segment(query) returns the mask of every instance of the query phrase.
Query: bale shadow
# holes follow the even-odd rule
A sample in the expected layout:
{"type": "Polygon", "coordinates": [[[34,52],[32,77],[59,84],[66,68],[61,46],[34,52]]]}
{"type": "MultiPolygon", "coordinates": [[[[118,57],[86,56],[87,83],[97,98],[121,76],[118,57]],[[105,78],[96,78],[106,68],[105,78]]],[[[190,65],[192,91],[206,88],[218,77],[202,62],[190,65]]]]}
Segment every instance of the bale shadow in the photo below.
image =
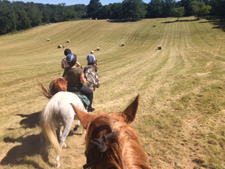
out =
{"type": "Polygon", "coordinates": [[[21,145],[18,145],[9,150],[7,154],[2,160],[0,164],[4,166],[4,165],[8,166],[9,165],[18,165],[16,166],[23,165],[31,165],[35,168],[41,169],[45,169],[43,167],[39,166],[36,162],[29,160],[26,159],[26,157],[37,155],[41,155],[41,158],[47,163],[49,163],[48,154],[46,150],[45,144],[41,139],[40,134],[36,135],[31,135],[26,137],[22,136],[15,139],[16,138],[12,138],[8,137],[4,138],[4,142],[9,143],[21,142],[21,145]]]}

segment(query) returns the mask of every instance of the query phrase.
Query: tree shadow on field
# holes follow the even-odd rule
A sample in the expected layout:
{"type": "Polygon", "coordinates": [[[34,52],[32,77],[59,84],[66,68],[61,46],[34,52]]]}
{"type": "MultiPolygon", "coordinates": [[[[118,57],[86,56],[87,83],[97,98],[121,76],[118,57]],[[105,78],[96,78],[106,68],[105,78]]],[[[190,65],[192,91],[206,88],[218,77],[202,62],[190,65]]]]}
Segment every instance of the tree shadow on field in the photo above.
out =
{"type": "Polygon", "coordinates": [[[176,23],[181,22],[189,22],[198,21],[197,17],[196,19],[182,19],[170,21],[162,22],[164,24],[176,23]]]}
{"type": "Polygon", "coordinates": [[[225,20],[213,18],[206,18],[206,21],[198,22],[201,23],[210,23],[215,26],[212,27],[212,29],[220,29],[225,32],[225,20]]]}
{"type": "MultiPolygon", "coordinates": [[[[17,138],[10,137],[6,137],[2,140],[6,143],[22,143],[19,145],[17,145],[10,149],[6,155],[2,160],[0,163],[2,165],[10,166],[11,165],[31,165],[35,168],[42,169],[43,167],[39,166],[39,164],[34,161],[28,159],[25,157],[30,157],[36,155],[40,155],[44,162],[49,163],[48,154],[46,150],[46,145],[44,140],[42,134],[35,134],[29,135],[29,133],[27,133],[17,138]]],[[[29,115],[17,114],[17,115],[21,117],[26,117],[20,121],[21,128],[34,128],[39,124],[39,120],[40,112],[37,112],[29,115]]],[[[15,130],[13,129],[8,129],[11,130],[15,130]]]]}

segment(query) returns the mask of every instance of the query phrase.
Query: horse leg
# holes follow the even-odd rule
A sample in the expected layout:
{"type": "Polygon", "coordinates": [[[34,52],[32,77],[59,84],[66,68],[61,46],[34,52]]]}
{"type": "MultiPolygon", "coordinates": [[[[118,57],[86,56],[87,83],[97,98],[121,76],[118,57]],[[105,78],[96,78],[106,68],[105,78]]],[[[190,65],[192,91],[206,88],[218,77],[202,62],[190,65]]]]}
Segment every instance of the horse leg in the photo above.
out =
{"type": "Polygon", "coordinates": [[[56,129],[56,133],[58,140],[59,142],[62,134],[62,133],[60,125],[61,124],[57,125],[56,129]]]}
{"type": "Polygon", "coordinates": [[[76,124],[73,130],[75,132],[79,129],[80,125],[80,121],[78,119],[77,126],[76,124]]]}
{"type": "Polygon", "coordinates": [[[65,141],[67,136],[68,136],[69,133],[73,122],[73,118],[69,118],[71,119],[67,119],[66,123],[65,121],[64,130],[63,128],[62,134],[60,138],[60,147],[63,148],[63,146],[67,146],[66,145],[65,141]]]}
{"type": "Polygon", "coordinates": [[[60,166],[60,156],[58,154],[56,157],[56,168],[59,168],[60,166]]]}

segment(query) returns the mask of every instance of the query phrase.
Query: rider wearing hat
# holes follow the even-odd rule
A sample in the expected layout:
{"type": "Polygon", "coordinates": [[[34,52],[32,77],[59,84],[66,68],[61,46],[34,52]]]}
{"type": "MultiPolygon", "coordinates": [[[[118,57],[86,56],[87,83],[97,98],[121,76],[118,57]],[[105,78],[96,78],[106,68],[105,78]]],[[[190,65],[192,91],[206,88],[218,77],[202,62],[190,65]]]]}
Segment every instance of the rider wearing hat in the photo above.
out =
{"type": "Polygon", "coordinates": [[[97,68],[98,70],[97,65],[97,61],[94,55],[94,52],[93,49],[87,57],[87,64],[90,65],[94,66],[96,72],[97,72],[97,68]]]}
{"type": "Polygon", "coordinates": [[[66,56],[66,60],[69,66],[69,67],[65,69],[65,73],[64,77],[68,82],[67,86],[67,90],[71,92],[77,92],[77,90],[81,92],[83,94],[87,96],[87,97],[90,101],[90,105],[88,108],[88,112],[92,112],[96,109],[92,108],[93,95],[93,91],[90,88],[85,85],[86,81],[83,71],[80,67],[76,67],[75,65],[77,60],[77,56],[74,54],[71,53],[66,56]]]}

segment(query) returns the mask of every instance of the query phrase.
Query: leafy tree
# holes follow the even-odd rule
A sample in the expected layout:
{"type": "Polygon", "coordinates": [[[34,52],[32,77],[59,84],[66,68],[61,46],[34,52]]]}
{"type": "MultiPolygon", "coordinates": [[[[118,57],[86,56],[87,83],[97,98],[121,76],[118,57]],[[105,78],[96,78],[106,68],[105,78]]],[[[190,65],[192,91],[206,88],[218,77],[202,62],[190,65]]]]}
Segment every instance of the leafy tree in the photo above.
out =
{"type": "Polygon", "coordinates": [[[16,30],[16,15],[13,9],[12,5],[9,1],[5,0],[1,1],[0,2],[0,34],[3,34],[16,30]]]}
{"type": "Polygon", "coordinates": [[[79,18],[83,18],[87,17],[87,6],[83,5],[78,5],[80,4],[76,5],[73,6],[75,11],[77,12],[79,18]]]}
{"type": "Polygon", "coordinates": [[[42,14],[36,4],[35,6],[35,3],[26,3],[28,4],[27,9],[27,14],[30,19],[31,23],[31,26],[38,26],[42,21],[42,14]]]}
{"type": "Polygon", "coordinates": [[[100,2],[98,1],[100,0],[90,0],[90,2],[88,6],[87,7],[87,13],[88,17],[95,18],[97,18],[99,12],[99,8],[103,7],[102,6],[100,2]]]}
{"type": "Polygon", "coordinates": [[[48,9],[46,7],[44,10],[43,8],[42,15],[42,21],[45,23],[49,23],[50,21],[50,13],[48,9]]]}
{"type": "Polygon", "coordinates": [[[123,17],[126,19],[132,19],[134,22],[134,20],[138,20],[145,17],[146,11],[145,6],[142,0],[124,0],[122,4],[123,17]]]}
{"type": "Polygon", "coordinates": [[[122,19],[122,13],[123,15],[122,8],[122,3],[112,3],[114,4],[109,4],[109,9],[108,13],[109,11],[108,15],[110,19],[122,19]]]}
{"type": "Polygon", "coordinates": [[[192,14],[191,2],[194,0],[181,0],[181,5],[179,6],[183,6],[185,10],[185,12],[184,16],[191,16],[192,14]]]}
{"type": "Polygon", "coordinates": [[[103,6],[99,7],[96,14],[96,18],[103,19],[104,19],[108,18],[109,14],[108,15],[109,11],[109,10],[107,6],[103,6]]]}
{"type": "Polygon", "coordinates": [[[214,15],[221,17],[225,19],[225,0],[212,0],[211,2],[212,10],[211,10],[214,15]]]}
{"type": "Polygon", "coordinates": [[[175,1],[173,0],[164,0],[162,14],[163,17],[167,17],[172,16],[172,11],[175,5],[175,1]]]}
{"type": "Polygon", "coordinates": [[[202,16],[204,16],[210,13],[210,11],[212,7],[209,5],[205,5],[205,2],[196,1],[192,1],[191,4],[192,9],[193,13],[198,19],[202,16]]]}
{"type": "Polygon", "coordinates": [[[151,1],[148,6],[147,8],[147,12],[146,17],[156,18],[158,17],[162,17],[163,9],[163,2],[164,4],[163,0],[151,0],[151,1]]]}
{"type": "Polygon", "coordinates": [[[26,29],[30,27],[31,25],[31,23],[29,17],[27,15],[26,11],[22,10],[21,9],[18,13],[18,17],[17,22],[18,20],[17,25],[17,30],[26,29]]]}
{"type": "Polygon", "coordinates": [[[177,21],[178,21],[180,17],[184,16],[185,11],[184,7],[175,7],[177,8],[173,8],[172,12],[174,17],[177,17],[177,21]]]}

